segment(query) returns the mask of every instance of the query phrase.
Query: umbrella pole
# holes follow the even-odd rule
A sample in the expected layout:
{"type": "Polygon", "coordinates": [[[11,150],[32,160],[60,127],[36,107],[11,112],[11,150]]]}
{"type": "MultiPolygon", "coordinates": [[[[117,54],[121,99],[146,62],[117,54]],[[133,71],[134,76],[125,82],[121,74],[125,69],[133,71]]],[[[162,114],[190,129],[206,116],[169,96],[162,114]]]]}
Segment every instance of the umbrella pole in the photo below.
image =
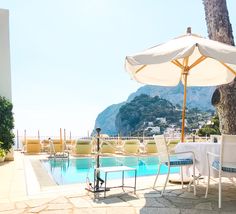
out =
{"type": "Polygon", "coordinates": [[[184,74],[184,97],[183,102],[182,117],[182,127],[181,138],[181,142],[184,142],[184,138],[185,130],[184,131],[185,127],[185,119],[186,103],[187,88],[186,83],[187,85],[187,74],[184,74]]]}
{"type": "Polygon", "coordinates": [[[181,142],[184,142],[185,126],[185,118],[186,108],[186,104],[187,88],[187,78],[189,69],[188,64],[188,59],[190,58],[186,57],[183,62],[184,67],[182,73],[182,75],[184,79],[184,96],[183,100],[182,115],[182,125],[181,138],[181,142]]]}

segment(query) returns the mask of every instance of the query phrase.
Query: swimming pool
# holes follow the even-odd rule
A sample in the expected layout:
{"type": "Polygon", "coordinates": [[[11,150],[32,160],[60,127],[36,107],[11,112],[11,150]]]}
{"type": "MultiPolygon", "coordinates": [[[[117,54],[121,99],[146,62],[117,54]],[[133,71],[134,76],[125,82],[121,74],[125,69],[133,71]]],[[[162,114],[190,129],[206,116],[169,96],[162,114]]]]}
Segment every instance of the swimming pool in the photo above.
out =
{"type": "MultiPolygon", "coordinates": [[[[54,180],[58,185],[65,184],[82,183],[86,182],[86,178],[88,177],[90,181],[93,181],[94,172],[95,160],[94,158],[77,158],[75,159],[57,159],[41,160],[43,165],[49,174],[54,180]]],[[[157,171],[158,164],[159,162],[157,156],[151,156],[147,157],[104,157],[100,158],[100,167],[117,166],[121,166],[123,165],[135,168],[137,169],[137,177],[144,176],[156,175],[157,171]]],[[[121,172],[115,172],[113,173],[109,173],[107,179],[116,179],[121,177],[121,172]]],[[[125,172],[125,177],[134,177],[134,171],[125,172]]],[[[161,174],[167,173],[167,167],[162,164],[161,170],[161,174]]],[[[175,167],[171,167],[171,173],[179,172],[179,169],[175,167]]],[[[105,178],[103,174],[101,174],[101,178],[105,178]]]]}

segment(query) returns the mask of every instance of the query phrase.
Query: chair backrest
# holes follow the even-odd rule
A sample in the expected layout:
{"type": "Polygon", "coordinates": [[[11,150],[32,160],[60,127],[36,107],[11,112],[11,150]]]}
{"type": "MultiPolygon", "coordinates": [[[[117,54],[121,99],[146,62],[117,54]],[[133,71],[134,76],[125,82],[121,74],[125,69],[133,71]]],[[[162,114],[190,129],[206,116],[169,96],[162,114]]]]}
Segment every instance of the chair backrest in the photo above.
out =
{"type": "Polygon", "coordinates": [[[157,151],[159,158],[160,162],[169,162],[169,153],[165,137],[164,135],[155,135],[154,138],[156,144],[157,150],[157,151]]]}
{"type": "Polygon", "coordinates": [[[221,148],[220,156],[220,160],[222,164],[224,163],[228,163],[232,162],[236,163],[236,155],[234,155],[234,154],[236,150],[236,135],[224,135],[223,133],[222,137],[221,148]]]}

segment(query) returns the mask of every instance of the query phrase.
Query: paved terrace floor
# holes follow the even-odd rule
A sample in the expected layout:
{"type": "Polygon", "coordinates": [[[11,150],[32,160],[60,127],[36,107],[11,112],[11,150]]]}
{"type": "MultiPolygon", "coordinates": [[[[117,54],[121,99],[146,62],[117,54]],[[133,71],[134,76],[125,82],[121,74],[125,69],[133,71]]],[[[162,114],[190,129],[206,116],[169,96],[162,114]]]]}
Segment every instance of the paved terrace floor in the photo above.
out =
{"type": "MultiPolygon", "coordinates": [[[[182,189],[176,185],[169,185],[165,194],[161,198],[160,192],[151,188],[154,180],[153,176],[138,178],[137,183],[137,192],[135,196],[131,189],[125,189],[125,192],[118,188],[107,192],[107,197],[103,198],[101,194],[99,199],[95,199],[93,194],[88,194],[84,189],[84,184],[75,185],[51,186],[44,187],[40,186],[39,191],[34,192],[30,191],[28,185],[32,185],[36,185],[32,176],[30,184],[27,184],[27,178],[25,167],[30,167],[25,163],[28,157],[16,152],[15,155],[15,161],[11,162],[6,162],[0,165],[0,214],[36,213],[48,214],[73,213],[94,213],[98,214],[109,213],[120,213],[129,214],[137,213],[150,214],[154,213],[177,214],[226,213],[236,213],[236,186],[227,179],[224,180],[223,191],[223,201],[222,208],[218,210],[218,190],[216,182],[212,182],[208,198],[204,199],[205,189],[205,183],[202,179],[197,187],[197,196],[194,196],[192,191],[188,192],[186,188],[182,189]]],[[[161,181],[157,189],[160,191],[164,176],[161,176],[161,181]]],[[[128,184],[132,184],[133,179],[127,179],[128,184]]],[[[112,181],[110,185],[118,181],[112,181]]]]}

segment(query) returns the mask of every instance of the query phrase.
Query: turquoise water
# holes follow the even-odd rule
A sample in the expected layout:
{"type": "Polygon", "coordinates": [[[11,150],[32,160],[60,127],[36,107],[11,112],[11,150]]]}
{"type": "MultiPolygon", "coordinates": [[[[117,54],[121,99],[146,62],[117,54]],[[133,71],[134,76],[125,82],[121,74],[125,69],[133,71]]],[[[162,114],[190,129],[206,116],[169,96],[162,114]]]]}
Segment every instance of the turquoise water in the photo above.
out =
{"type": "MultiPolygon", "coordinates": [[[[58,185],[65,184],[82,183],[86,182],[86,178],[88,177],[91,183],[93,181],[95,160],[92,158],[79,158],[75,159],[65,160],[57,159],[43,160],[41,161],[43,165],[58,185]]],[[[137,169],[137,177],[144,176],[156,175],[157,171],[158,163],[158,158],[153,156],[147,157],[104,157],[100,158],[100,167],[117,166],[121,166],[123,165],[135,168],[137,169]]],[[[115,172],[113,173],[108,173],[108,179],[114,179],[121,178],[121,172],[115,172]]],[[[129,172],[125,172],[125,177],[134,177],[134,170],[129,172]]],[[[162,164],[161,170],[161,174],[167,173],[167,167],[162,164]]],[[[171,167],[171,173],[179,172],[179,168],[171,167]]],[[[104,174],[101,173],[101,178],[104,178],[104,174]]]]}

